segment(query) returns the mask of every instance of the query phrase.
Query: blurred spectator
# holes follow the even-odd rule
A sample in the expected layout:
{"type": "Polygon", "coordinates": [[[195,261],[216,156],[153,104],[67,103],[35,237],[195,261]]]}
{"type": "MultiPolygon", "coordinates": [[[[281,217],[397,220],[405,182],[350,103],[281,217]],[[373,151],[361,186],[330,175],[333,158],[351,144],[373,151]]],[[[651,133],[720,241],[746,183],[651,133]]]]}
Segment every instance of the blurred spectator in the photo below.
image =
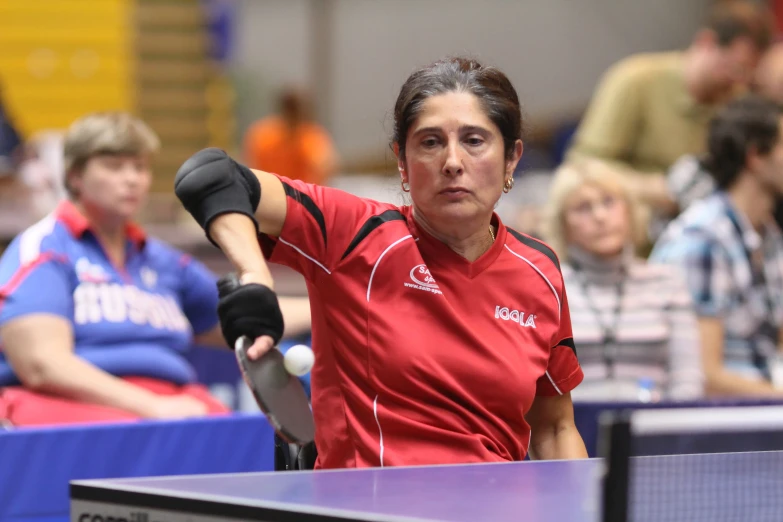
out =
{"type": "Polygon", "coordinates": [[[22,152],[23,139],[11,120],[10,116],[3,102],[3,97],[2,84],[0,84],[0,177],[7,176],[13,174],[20,159],[22,152]]]}
{"type": "MultiPolygon", "coordinates": [[[[10,412],[10,422],[16,425],[30,425],[123,420],[142,418],[175,418],[225,413],[228,409],[195,382],[195,374],[183,355],[193,342],[214,346],[225,345],[217,319],[217,293],[215,277],[201,263],[149,236],[131,221],[143,203],[151,183],[150,160],[159,147],[158,137],[142,122],[124,113],[99,113],[86,116],[73,124],[64,138],[65,185],[70,198],[60,203],[53,213],[17,236],[0,259],[0,335],[3,351],[0,356],[0,411],[10,412]]],[[[309,330],[309,302],[304,298],[282,304],[288,334],[300,334],[309,330]]]]}
{"type": "MultiPolygon", "coordinates": [[[[680,210],[685,210],[695,201],[702,199],[715,191],[716,185],[713,176],[709,173],[705,164],[706,155],[688,154],[681,158],[672,166],[667,175],[667,182],[670,193],[677,203],[680,210]]],[[[755,92],[783,106],[783,43],[775,43],[763,56],[757,69],[753,87],[755,92]]],[[[775,211],[777,224],[783,227],[783,200],[778,198],[775,211]]]]}
{"type": "Polygon", "coordinates": [[[63,133],[58,131],[47,131],[37,133],[30,137],[25,146],[25,155],[19,167],[19,178],[28,190],[28,209],[33,221],[40,219],[53,210],[57,204],[67,197],[64,181],[63,162],[63,133]]]}
{"type": "Polygon", "coordinates": [[[609,70],[600,83],[575,136],[569,157],[592,156],[622,163],[634,171],[628,175],[633,192],[639,200],[663,214],[672,214],[678,211],[669,195],[664,174],[673,163],[685,154],[699,153],[704,147],[707,125],[716,108],[746,87],[751,80],[760,55],[769,45],[772,29],[771,15],[757,2],[733,0],[716,2],[705,24],[685,51],[641,54],[624,59],[609,70]]]}
{"type": "Polygon", "coordinates": [[[316,184],[325,184],[335,172],[337,163],[337,155],[328,132],[312,119],[310,101],[304,93],[294,89],[286,89],[280,95],[278,102],[278,113],[254,123],[247,131],[244,141],[244,153],[249,167],[316,184]]]}
{"type": "Polygon", "coordinates": [[[778,42],[771,46],[762,58],[757,69],[754,83],[753,85],[755,92],[772,100],[783,106],[783,42],[778,42]]]}
{"type": "Polygon", "coordinates": [[[544,225],[546,241],[555,249],[562,260],[562,271],[567,290],[575,343],[585,376],[584,382],[571,393],[575,400],[651,400],[654,395],[672,400],[691,399],[703,395],[703,375],[697,323],[686,284],[672,267],[647,263],[634,255],[634,242],[644,235],[644,224],[621,172],[604,161],[584,159],[560,166],[553,179],[544,225]]]}
{"type": "Polygon", "coordinates": [[[778,350],[783,313],[783,237],[772,216],[775,200],[783,194],[783,137],[781,133],[781,111],[778,105],[755,95],[748,95],[734,101],[721,111],[710,125],[708,140],[708,158],[704,165],[715,181],[717,191],[704,199],[697,201],[669,225],[652,252],[651,260],[678,265],[685,273],[698,315],[705,356],[705,369],[708,391],[714,394],[746,396],[780,395],[771,382],[771,362],[778,350]]]}

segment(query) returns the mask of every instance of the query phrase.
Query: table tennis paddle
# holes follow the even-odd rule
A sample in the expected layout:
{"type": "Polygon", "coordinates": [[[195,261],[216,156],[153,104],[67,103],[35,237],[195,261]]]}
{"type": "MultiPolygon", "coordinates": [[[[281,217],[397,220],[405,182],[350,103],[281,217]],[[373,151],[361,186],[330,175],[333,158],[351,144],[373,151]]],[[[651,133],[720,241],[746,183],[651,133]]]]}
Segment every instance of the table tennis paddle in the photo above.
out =
{"type": "MultiPolygon", "coordinates": [[[[308,398],[300,381],[285,369],[283,355],[275,346],[257,360],[250,360],[247,355],[247,351],[255,341],[245,335],[237,340],[234,350],[244,381],[251,391],[257,403],[281,438],[292,444],[306,444],[314,440],[314,421],[308,398]]],[[[229,274],[218,280],[218,289],[221,297],[233,291],[241,285],[236,274],[229,274]]]]}

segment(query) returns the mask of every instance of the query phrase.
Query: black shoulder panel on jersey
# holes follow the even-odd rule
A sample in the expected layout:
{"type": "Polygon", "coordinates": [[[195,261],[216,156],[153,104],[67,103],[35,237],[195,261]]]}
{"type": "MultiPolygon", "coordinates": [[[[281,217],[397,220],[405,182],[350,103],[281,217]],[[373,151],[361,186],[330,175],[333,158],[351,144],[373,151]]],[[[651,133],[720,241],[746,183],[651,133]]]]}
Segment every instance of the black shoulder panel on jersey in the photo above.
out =
{"type": "Polygon", "coordinates": [[[558,270],[560,272],[560,265],[557,257],[555,253],[552,249],[542,242],[520,233],[512,229],[507,227],[508,232],[512,234],[519,241],[529,247],[539,251],[551,260],[558,270]]]}
{"type": "Polygon", "coordinates": [[[295,200],[304,206],[304,207],[313,217],[318,224],[320,228],[324,242],[324,247],[326,247],[327,241],[327,236],[325,220],[324,216],[321,210],[309,195],[303,193],[297,189],[284,182],[283,183],[284,190],[287,196],[295,200]]]}
{"type": "Polygon", "coordinates": [[[577,354],[576,347],[573,338],[569,337],[562,340],[556,345],[558,346],[562,346],[567,347],[571,349],[575,355],[577,354]]]}
{"type": "Polygon", "coordinates": [[[364,223],[343,254],[341,259],[345,259],[371,232],[383,224],[390,221],[399,220],[405,221],[406,220],[403,214],[396,210],[387,210],[379,215],[373,216],[364,223]]]}

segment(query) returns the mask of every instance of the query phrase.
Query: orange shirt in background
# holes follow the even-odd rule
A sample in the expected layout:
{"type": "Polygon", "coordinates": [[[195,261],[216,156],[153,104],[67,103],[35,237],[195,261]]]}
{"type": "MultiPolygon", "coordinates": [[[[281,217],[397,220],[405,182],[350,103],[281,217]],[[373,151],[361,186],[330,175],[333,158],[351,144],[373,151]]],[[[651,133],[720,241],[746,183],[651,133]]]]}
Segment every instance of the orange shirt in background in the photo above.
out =
{"type": "Polygon", "coordinates": [[[247,131],[244,144],[246,161],[249,167],[314,184],[324,184],[334,168],[336,154],[330,136],[320,125],[310,122],[301,123],[294,131],[279,116],[264,119],[252,125],[247,131]]]}

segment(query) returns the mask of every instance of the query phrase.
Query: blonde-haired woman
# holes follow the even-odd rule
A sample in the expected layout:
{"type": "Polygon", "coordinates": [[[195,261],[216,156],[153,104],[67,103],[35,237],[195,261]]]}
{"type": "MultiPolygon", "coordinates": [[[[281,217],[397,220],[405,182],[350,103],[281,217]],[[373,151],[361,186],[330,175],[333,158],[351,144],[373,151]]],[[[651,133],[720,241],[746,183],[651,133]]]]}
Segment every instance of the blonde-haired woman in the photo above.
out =
{"type": "Polygon", "coordinates": [[[657,398],[682,401],[703,395],[703,373],[696,318],[685,283],[673,267],[649,264],[635,256],[635,246],[644,240],[644,219],[625,184],[622,172],[608,164],[593,159],[562,165],[555,174],[543,226],[547,242],[556,250],[562,261],[562,269],[572,316],[574,339],[586,379],[572,394],[575,400],[649,401],[657,398]]]}

